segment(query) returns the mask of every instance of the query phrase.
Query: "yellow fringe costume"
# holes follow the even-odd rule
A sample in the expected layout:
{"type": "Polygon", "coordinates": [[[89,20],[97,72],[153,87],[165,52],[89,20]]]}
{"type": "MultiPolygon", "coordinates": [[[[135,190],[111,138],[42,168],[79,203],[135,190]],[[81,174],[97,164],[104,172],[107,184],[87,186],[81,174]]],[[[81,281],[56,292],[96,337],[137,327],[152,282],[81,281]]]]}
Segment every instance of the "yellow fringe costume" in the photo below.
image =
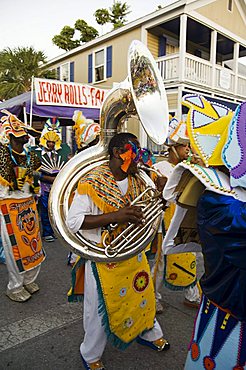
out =
{"type": "MultiPolygon", "coordinates": [[[[155,300],[153,283],[151,278],[150,269],[144,251],[136,256],[125,261],[114,263],[92,263],[92,268],[97,284],[99,299],[99,312],[102,316],[102,322],[108,337],[113,344],[120,348],[124,348],[128,345],[139,335],[143,332],[152,328],[154,324],[155,312],[155,300]]],[[[78,193],[89,195],[97,207],[104,213],[112,212],[127,205],[141,193],[141,185],[138,179],[133,176],[128,176],[128,192],[123,196],[109,168],[108,164],[98,167],[86,175],[78,184],[78,193]]],[[[73,294],[79,293],[76,289],[76,283],[80,284],[81,276],[79,280],[74,274],[74,281],[75,287],[68,293],[70,302],[74,298],[73,294]]],[[[83,265],[80,260],[74,267],[74,271],[78,273],[80,269],[78,269],[79,265],[83,265]]]]}

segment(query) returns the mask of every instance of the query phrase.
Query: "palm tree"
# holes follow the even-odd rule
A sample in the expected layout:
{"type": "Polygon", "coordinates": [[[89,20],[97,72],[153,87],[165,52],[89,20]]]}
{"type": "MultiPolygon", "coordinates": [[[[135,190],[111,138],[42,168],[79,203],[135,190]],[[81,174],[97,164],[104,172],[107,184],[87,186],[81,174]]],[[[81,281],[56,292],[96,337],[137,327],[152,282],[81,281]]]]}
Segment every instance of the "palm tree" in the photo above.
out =
{"type": "Polygon", "coordinates": [[[116,29],[123,26],[126,22],[126,17],[130,12],[129,10],[130,6],[128,6],[126,2],[122,3],[120,1],[116,1],[112,6],[112,7],[109,8],[111,13],[110,16],[110,21],[113,25],[113,28],[116,29]]]}
{"type": "Polygon", "coordinates": [[[80,45],[80,41],[78,40],[73,40],[74,35],[75,33],[75,29],[69,26],[64,26],[60,33],[61,34],[56,35],[52,38],[52,42],[57,46],[62,49],[68,51],[73,49],[80,45]]]}
{"type": "Polygon", "coordinates": [[[107,23],[109,23],[113,24],[113,29],[116,29],[122,26],[126,23],[126,16],[130,13],[129,8],[130,10],[130,6],[128,6],[126,2],[122,3],[119,1],[114,1],[113,5],[108,9],[110,10],[103,8],[99,9],[98,8],[94,14],[96,21],[99,25],[103,25],[107,23]]]}
{"type": "Polygon", "coordinates": [[[31,86],[32,76],[43,78],[55,78],[55,71],[45,70],[42,66],[46,61],[45,54],[41,51],[37,51],[32,47],[18,47],[13,49],[7,48],[3,49],[0,53],[0,100],[5,100],[11,98],[20,94],[31,90],[31,86]]]}

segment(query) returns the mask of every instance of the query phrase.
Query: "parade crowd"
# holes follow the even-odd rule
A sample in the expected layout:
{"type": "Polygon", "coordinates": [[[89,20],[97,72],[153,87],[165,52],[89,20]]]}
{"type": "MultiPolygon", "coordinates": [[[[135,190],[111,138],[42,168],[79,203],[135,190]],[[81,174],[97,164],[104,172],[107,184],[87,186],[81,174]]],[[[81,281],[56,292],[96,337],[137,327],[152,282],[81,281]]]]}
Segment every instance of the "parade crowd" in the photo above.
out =
{"type": "MultiPolygon", "coordinates": [[[[185,370],[246,370],[246,174],[245,147],[243,143],[246,126],[246,102],[239,105],[235,112],[217,103],[207,101],[204,97],[194,94],[183,96],[182,104],[187,112],[184,122],[170,116],[168,136],[165,146],[165,155],[157,159],[147,148],[142,148],[137,137],[133,133],[121,132],[112,136],[108,146],[108,160],[94,167],[81,177],[72,198],[66,221],[67,228],[74,234],[81,232],[86,239],[102,248],[102,239],[107,231],[111,241],[130,223],[136,226],[144,225],[146,217],[142,206],[132,203],[144,190],[143,182],[138,174],[142,171],[147,175],[150,186],[158,190],[158,196],[162,201],[162,211],[159,226],[148,245],[135,255],[116,262],[99,262],[87,259],[72,252],[68,255],[67,264],[71,266],[71,288],[67,294],[69,301],[83,301],[83,323],[85,335],[80,347],[81,358],[85,369],[110,369],[110,364],[103,366],[102,357],[107,341],[123,350],[136,340],[141,345],[159,352],[168,351],[170,345],[164,328],[160,326],[157,318],[164,310],[160,291],[164,287],[176,291],[183,291],[185,305],[197,311],[192,337],[187,345],[188,351],[185,370]],[[109,229],[115,223],[117,227],[109,229]]],[[[3,111],[1,119],[0,146],[0,224],[1,231],[0,262],[5,264],[8,275],[6,294],[13,302],[24,303],[39,290],[38,277],[46,257],[42,242],[51,243],[56,240],[48,210],[50,192],[55,183],[56,177],[72,156],[70,148],[61,139],[61,127],[57,117],[51,117],[46,121],[42,132],[38,132],[7,111],[3,111]],[[28,143],[31,135],[37,139],[37,145],[30,147],[28,143]]],[[[75,111],[73,116],[77,153],[97,145],[100,139],[100,125],[86,118],[81,111],[75,111]]],[[[160,367],[165,368],[165,356],[160,367]]]]}

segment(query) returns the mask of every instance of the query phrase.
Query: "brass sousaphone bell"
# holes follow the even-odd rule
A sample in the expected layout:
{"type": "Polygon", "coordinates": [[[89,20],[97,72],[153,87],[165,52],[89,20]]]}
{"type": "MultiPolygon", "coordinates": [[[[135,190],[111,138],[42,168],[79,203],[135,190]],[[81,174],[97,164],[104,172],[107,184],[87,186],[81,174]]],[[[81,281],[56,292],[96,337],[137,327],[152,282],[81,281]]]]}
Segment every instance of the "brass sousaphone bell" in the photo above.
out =
{"type": "Polygon", "coordinates": [[[57,176],[50,193],[49,202],[49,212],[52,225],[56,233],[63,243],[77,254],[87,259],[104,262],[113,262],[126,259],[139,253],[151,242],[158,228],[162,212],[162,203],[153,183],[145,172],[140,169],[138,175],[146,187],[144,193],[132,202],[139,205],[145,209],[145,225],[140,228],[130,223],[121,236],[117,237],[117,242],[101,247],[84,237],[82,231],[73,234],[66,225],[66,219],[69,207],[69,202],[80,178],[95,167],[108,161],[108,154],[107,150],[110,139],[121,130],[122,125],[126,119],[132,116],[137,116],[150,139],[160,146],[166,140],[168,128],[168,107],[166,95],[162,78],[151,53],[140,41],[134,40],[129,47],[128,56],[128,78],[116,87],[109,91],[101,108],[100,117],[101,132],[99,143],[74,156],[62,169],[57,176]]]}

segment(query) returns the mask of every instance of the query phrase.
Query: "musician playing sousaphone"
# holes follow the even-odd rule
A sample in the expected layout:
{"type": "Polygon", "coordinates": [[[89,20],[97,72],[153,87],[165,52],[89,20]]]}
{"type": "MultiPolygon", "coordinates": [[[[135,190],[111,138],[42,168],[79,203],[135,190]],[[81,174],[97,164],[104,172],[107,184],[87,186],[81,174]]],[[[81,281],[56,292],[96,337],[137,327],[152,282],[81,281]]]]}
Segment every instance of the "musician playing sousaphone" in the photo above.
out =
{"type": "Polygon", "coordinates": [[[100,141],[73,157],[58,175],[51,193],[49,210],[55,227],[62,240],[74,251],[80,255],[82,259],[74,265],[73,287],[69,293],[69,299],[78,299],[78,295],[84,288],[84,322],[85,336],[80,348],[83,364],[86,369],[103,369],[101,358],[108,338],[115,346],[123,349],[136,339],[141,344],[158,351],[168,350],[169,344],[163,336],[159,323],[155,319],[155,303],[154,288],[144,250],[152,240],[158,227],[162,211],[162,201],[159,193],[147,174],[138,167],[138,163],[144,163],[146,152],[141,149],[137,137],[130,133],[122,132],[124,124],[129,117],[136,115],[150,139],[158,145],[163,144],[166,138],[165,122],[168,115],[167,98],[160,73],[150,52],[139,40],[133,40],[128,50],[128,78],[116,86],[107,95],[100,110],[100,141]],[[71,205],[68,203],[75,189],[77,189],[71,205]],[[148,112],[150,104],[153,109],[153,113],[148,112]]]}
{"type": "Polygon", "coordinates": [[[197,208],[197,217],[196,221],[204,258],[205,272],[200,281],[203,296],[194,329],[184,370],[211,369],[244,369],[246,361],[246,267],[246,184],[245,139],[246,117],[246,102],[239,105],[234,113],[227,107],[217,103],[208,101],[203,97],[192,93],[183,97],[183,105],[188,108],[187,125],[191,144],[203,161],[204,165],[192,164],[187,161],[177,165],[164,190],[164,197],[169,200],[174,199],[184,207],[192,207],[197,208]]]}
{"type": "Polygon", "coordinates": [[[0,144],[0,206],[1,234],[5,255],[7,268],[9,275],[9,281],[7,287],[7,296],[12,300],[18,302],[23,302],[31,298],[31,295],[39,290],[39,285],[35,282],[40,270],[40,266],[45,257],[42,247],[36,204],[34,196],[39,192],[38,171],[41,165],[40,161],[36,155],[25,148],[25,144],[27,144],[29,139],[29,135],[36,136],[41,134],[36,131],[22,122],[15,116],[4,109],[4,114],[1,119],[1,128],[6,140],[6,144],[0,144]]]}
{"type": "MultiPolygon", "coordinates": [[[[157,351],[162,351],[169,348],[169,343],[163,337],[162,329],[155,318],[155,296],[148,263],[144,251],[136,256],[121,262],[96,263],[89,261],[83,261],[85,270],[84,291],[84,322],[85,336],[80,348],[82,359],[86,369],[102,369],[101,357],[108,339],[119,348],[126,348],[136,337],[140,344],[146,345],[157,351]]],[[[142,160],[136,151],[140,152],[140,145],[135,135],[128,133],[121,133],[114,136],[110,141],[108,149],[110,158],[109,163],[100,166],[91,171],[79,182],[76,194],[69,210],[67,221],[69,227],[74,233],[81,229],[87,238],[100,244],[102,228],[115,222],[124,228],[126,223],[131,222],[136,225],[144,222],[141,208],[137,206],[129,206],[130,202],[138,196],[142,190],[142,184],[135,176],[137,170],[137,163],[134,159],[142,160]]],[[[70,299],[78,287],[74,286],[74,290],[70,292],[70,299]]],[[[77,273],[77,284],[82,283],[77,273]]]]}

